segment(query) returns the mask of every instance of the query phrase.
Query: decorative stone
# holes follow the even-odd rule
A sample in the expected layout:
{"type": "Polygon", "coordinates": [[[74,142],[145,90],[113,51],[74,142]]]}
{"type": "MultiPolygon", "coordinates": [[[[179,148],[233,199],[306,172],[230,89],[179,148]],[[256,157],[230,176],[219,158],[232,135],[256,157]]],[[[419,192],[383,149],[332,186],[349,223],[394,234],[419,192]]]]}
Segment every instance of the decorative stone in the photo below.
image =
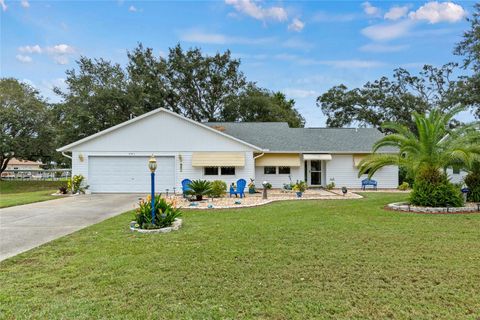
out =
{"type": "Polygon", "coordinates": [[[157,229],[140,229],[140,228],[135,225],[137,225],[136,221],[131,221],[130,226],[130,230],[142,233],[167,233],[169,232],[178,230],[182,225],[183,224],[183,220],[179,218],[176,218],[170,227],[161,228],[157,229]]]}
{"type": "Polygon", "coordinates": [[[387,205],[387,208],[396,211],[433,214],[449,214],[468,213],[472,213],[479,212],[476,203],[467,203],[467,205],[462,207],[429,207],[413,206],[406,202],[400,202],[398,203],[392,203],[387,205]]]}

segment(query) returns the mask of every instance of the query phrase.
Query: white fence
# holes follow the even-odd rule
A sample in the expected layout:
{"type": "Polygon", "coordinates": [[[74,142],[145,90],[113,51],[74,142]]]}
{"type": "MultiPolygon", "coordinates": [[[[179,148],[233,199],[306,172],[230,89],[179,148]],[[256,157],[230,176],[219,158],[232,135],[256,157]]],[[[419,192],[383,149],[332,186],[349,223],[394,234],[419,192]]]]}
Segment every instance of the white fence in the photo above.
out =
{"type": "Polygon", "coordinates": [[[71,176],[71,169],[49,169],[43,170],[39,169],[33,170],[24,170],[18,169],[20,170],[5,170],[1,175],[1,179],[6,180],[50,180],[54,181],[61,180],[65,180],[71,176]]]}

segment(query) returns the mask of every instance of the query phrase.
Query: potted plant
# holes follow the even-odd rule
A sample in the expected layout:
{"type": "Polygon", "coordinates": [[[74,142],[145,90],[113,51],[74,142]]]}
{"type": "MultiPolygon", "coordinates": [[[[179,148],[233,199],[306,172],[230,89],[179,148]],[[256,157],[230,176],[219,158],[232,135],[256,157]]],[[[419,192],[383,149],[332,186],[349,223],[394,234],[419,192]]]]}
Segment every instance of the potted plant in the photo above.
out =
{"type": "Polygon", "coordinates": [[[307,188],[307,184],[303,181],[297,181],[293,186],[292,190],[295,191],[298,198],[302,197],[303,193],[304,192],[305,192],[307,188]]]}
{"type": "Polygon", "coordinates": [[[208,195],[212,190],[212,185],[210,181],[204,180],[193,180],[189,185],[190,189],[188,193],[195,196],[196,197],[196,201],[202,201],[204,195],[208,195]]]}
{"type": "Polygon", "coordinates": [[[256,193],[256,189],[255,186],[254,179],[250,178],[250,181],[248,185],[249,194],[254,194],[256,193]]]}

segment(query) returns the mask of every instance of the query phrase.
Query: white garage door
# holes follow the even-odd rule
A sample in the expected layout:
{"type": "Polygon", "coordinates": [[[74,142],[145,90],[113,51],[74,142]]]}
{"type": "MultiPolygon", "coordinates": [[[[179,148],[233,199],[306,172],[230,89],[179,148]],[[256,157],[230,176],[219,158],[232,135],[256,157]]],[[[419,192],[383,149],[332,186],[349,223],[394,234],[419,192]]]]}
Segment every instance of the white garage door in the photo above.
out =
{"type": "MultiPolygon", "coordinates": [[[[89,160],[88,182],[89,188],[92,192],[119,192],[150,193],[150,172],[148,168],[148,161],[149,157],[138,157],[134,156],[130,157],[126,157],[109,156],[111,157],[91,156],[89,160]]],[[[155,192],[165,192],[167,188],[172,192],[175,185],[175,164],[174,157],[156,157],[158,167],[156,171],[155,188],[155,192]]]]}

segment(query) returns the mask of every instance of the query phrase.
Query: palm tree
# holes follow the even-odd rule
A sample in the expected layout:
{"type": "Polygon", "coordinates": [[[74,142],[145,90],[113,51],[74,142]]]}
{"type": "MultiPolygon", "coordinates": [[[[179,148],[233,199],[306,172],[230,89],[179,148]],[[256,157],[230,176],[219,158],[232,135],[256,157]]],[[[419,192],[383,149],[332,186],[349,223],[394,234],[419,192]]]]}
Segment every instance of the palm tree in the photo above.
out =
{"type": "Polygon", "coordinates": [[[427,115],[414,113],[413,118],[416,125],[417,133],[413,132],[405,126],[395,123],[387,123],[382,127],[395,133],[387,135],[375,143],[373,149],[374,153],[361,161],[359,167],[359,176],[368,172],[369,178],[380,168],[391,165],[404,166],[415,175],[423,169],[440,172],[451,166],[470,167],[475,160],[480,159],[480,132],[478,131],[479,123],[477,122],[452,128],[449,126],[454,116],[466,109],[462,107],[456,107],[448,111],[433,110],[427,115]],[[393,154],[381,153],[381,149],[387,147],[395,147],[400,152],[393,154]]]}

